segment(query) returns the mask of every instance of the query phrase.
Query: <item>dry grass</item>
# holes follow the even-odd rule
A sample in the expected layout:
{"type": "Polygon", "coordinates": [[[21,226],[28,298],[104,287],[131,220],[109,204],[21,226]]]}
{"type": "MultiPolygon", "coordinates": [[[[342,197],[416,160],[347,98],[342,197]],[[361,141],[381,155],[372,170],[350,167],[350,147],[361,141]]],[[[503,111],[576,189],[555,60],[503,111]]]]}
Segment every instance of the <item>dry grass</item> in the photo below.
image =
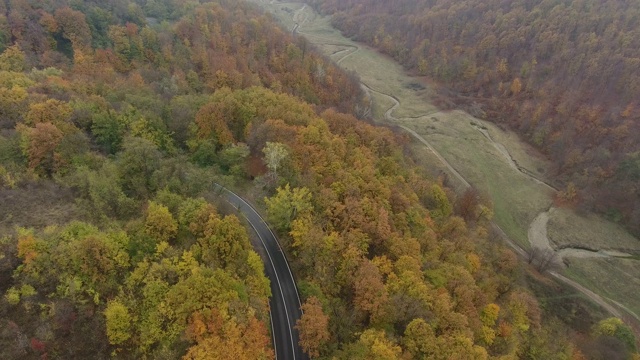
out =
{"type": "Polygon", "coordinates": [[[380,95],[376,93],[369,93],[373,100],[372,107],[372,116],[375,121],[379,123],[384,123],[383,118],[384,120],[384,115],[387,110],[395,104],[387,97],[380,95]]]}
{"type": "Polygon", "coordinates": [[[637,259],[609,258],[592,258],[590,259],[570,259],[570,266],[566,271],[567,275],[599,294],[622,304],[628,308],[636,314],[640,314],[640,296],[638,296],[638,289],[640,289],[640,269],[637,259]]]}
{"type": "Polygon", "coordinates": [[[399,100],[402,105],[394,111],[393,116],[397,118],[424,116],[439,111],[428,100],[431,90],[422,85],[415,79],[405,75],[399,64],[369,48],[361,47],[359,51],[342,61],[341,65],[346,69],[355,71],[359,74],[363,82],[376,91],[387,94],[391,94],[399,100]]]}
{"type": "Polygon", "coordinates": [[[0,189],[0,196],[0,237],[12,233],[16,226],[42,228],[50,225],[63,224],[75,219],[80,218],[80,213],[75,205],[73,195],[69,189],[65,189],[49,181],[44,181],[39,183],[27,185],[23,187],[14,189],[0,189]]]}
{"type": "Polygon", "coordinates": [[[511,238],[521,246],[527,248],[529,244],[527,236],[528,227],[538,213],[547,209],[551,204],[550,190],[513,169],[505,159],[485,136],[470,125],[471,121],[477,121],[466,113],[456,111],[433,114],[425,119],[412,119],[402,121],[404,125],[412,128],[430,142],[451,164],[458,171],[474,186],[491,197],[494,203],[495,220],[511,238]]]}
{"type": "Polygon", "coordinates": [[[494,140],[495,141],[506,146],[511,156],[516,163],[528,171],[536,177],[540,179],[546,178],[550,167],[550,163],[539,151],[520,139],[519,135],[510,131],[506,131],[497,126],[492,122],[476,119],[476,122],[480,125],[486,127],[494,140]]]}
{"type": "Polygon", "coordinates": [[[575,247],[586,248],[592,250],[609,249],[632,253],[636,253],[640,252],[640,240],[635,238],[618,225],[591,214],[580,216],[573,211],[566,209],[556,209],[553,213],[548,224],[548,236],[553,245],[557,248],[575,247]]]}

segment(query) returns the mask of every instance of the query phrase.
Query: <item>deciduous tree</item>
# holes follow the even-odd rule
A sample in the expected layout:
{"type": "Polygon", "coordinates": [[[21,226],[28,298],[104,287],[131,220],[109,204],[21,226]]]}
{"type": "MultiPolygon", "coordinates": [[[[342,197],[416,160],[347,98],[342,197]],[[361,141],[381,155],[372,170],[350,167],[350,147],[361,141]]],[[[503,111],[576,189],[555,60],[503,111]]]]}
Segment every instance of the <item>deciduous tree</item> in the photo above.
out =
{"type": "Polygon", "coordinates": [[[301,308],[303,315],[297,322],[296,327],[300,333],[300,344],[302,348],[311,358],[315,358],[319,357],[322,348],[330,338],[329,327],[328,329],[329,318],[323,312],[321,303],[316,297],[312,296],[305,301],[301,308]]]}
{"type": "Polygon", "coordinates": [[[156,203],[152,201],[149,201],[146,213],[144,226],[145,232],[159,243],[162,242],[168,242],[173,239],[174,239],[177,234],[178,226],[177,221],[175,220],[167,207],[156,203]]]}
{"type": "Polygon", "coordinates": [[[310,191],[306,188],[290,188],[289,183],[282,187],[278,188],[276,194],[270,198],[265,198],[264,200],[267,206],[267,210],[270,223],[274,225],[279,230],[288,232],[291,228],[291,222],[298,217],[304,216],[306,214],[310,214],[312,210],[311,195],[310,191]]]}
{"type": "Polygon", "coordinates": [[[127,307],[118,300],[113,300],[108,302],[107,306],[104,312],[106,320],[106,331],[110,343],[114,345],[120,345],[127,341],[131,336],[132,318],[127,307]]]}

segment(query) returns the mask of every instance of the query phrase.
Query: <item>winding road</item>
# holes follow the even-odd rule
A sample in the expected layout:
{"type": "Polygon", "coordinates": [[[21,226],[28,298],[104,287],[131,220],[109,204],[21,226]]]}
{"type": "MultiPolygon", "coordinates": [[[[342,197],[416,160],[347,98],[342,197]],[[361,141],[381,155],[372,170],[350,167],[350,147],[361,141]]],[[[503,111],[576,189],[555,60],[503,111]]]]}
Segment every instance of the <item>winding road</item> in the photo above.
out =
{"type": "Polygon", "coordinates": [[[251,226],[260,242],[253,244],[257,251],[261,256],[265,265],[265,271],[270,281],[272,295],[270,301],[271,326],[276,359],[281,360],[308,360],[308,356],[304,353],[299,345],[299,334],[295,327],[297,320],[302,316],[301,304],[294,277],[283,252],[274,234],[265,221],[249,203],[234,193],[218,184],[214,184],[214,191],[219,194],[231,205],[238,210],[251,226]]]}

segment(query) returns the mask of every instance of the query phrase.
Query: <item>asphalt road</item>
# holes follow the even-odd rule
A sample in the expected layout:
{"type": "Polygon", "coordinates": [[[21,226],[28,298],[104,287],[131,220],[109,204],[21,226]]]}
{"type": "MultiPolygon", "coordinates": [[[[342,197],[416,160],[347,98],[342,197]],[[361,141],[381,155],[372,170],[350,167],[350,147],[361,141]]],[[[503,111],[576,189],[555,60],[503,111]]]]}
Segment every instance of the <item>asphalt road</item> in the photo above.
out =
{"type": "Polygon", "coordinates": [[[301,305],[294,278],[283,252],[274,234],[267,225],[265,221],[249,203],[234,193],[216,184],[216,190],[233,206],[244,216],[253,229],[260,240],[261,249],[256,249],[264,260],[266,276],[270,279],[272,295],[270,302],[271,324],[276,355],[276,360],[308,360],[308,356],[304,354],[299,344],[298,332],[295,328],[296,323],[302,314],[300,309],[301,305]]]}

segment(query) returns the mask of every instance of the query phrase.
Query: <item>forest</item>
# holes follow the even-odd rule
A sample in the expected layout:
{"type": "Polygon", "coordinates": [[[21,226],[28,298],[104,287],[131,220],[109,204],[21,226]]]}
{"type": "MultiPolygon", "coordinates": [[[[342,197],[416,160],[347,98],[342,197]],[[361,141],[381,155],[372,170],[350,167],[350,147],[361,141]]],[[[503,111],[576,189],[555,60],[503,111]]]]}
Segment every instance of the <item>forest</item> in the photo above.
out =
{"type": "Polygon", "coordinates": [[[439,102],[442,107],[463,105],[474,114],[506,126],[543,151],[554,163],[551,175],[561,188],[570,188],[569,201],[581,207],[594,210],[628,227],[636,235],[640,234],[640,109],[638,102],[640,69],[640,4],[634,1],[594,0],[455,1],[451,0],[308,0],[316,9],[333,16],[333,24],[348,36],[368,44],[393,57],[414,73],[427,76],[441,85],[439,102]]]}
{"type": "Polygon", "coordinates": [[[137,1],[9,0],[0,3],[0,300],[0,359],[274,359],[269,323],[269,285],[260,256],[253,250],[246,224],[212,193],[213,182],[224,183],[251,198],[278,234],[297,279],[304,313],[297,325],[302,349],[314,359],[639,359],[633,331],[618,319],[590,315],[578,304],[563,300],[565,314],[559,314],[548,300],[540,299],[527,279],[536,274],[493,238],[490,201],[471,193],[457,195],[414,165],[407,137],[359,119],[368,106],[355,76],[345,73],[305,42],[279,27],[270,16],[243,2],[232,0],[141,0],[137,1]]]}

